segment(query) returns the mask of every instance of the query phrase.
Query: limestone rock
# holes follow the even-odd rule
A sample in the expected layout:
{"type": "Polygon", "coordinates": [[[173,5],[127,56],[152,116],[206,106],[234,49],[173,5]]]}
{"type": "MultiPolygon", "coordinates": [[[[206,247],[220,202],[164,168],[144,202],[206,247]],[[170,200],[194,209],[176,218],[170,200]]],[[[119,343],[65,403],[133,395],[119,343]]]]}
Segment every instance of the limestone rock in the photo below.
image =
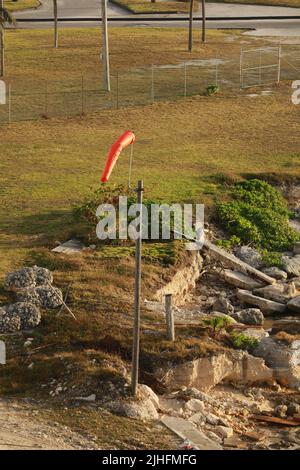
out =
{"type": "Polygon", "coordinates": [[[177,390],[184,385],[190,388],[194,387],[203,391],[208,391],[218,384],[224,381],[233,383],[254,384],[260,384],[262,383],[273,384],[273,371],[267,367],[262,359],[254,357],[243,351],[231,351],[227,353],[216,354],[210,357],[202,358],[183,364],[159,369],[156,372],[156,377],[161,380],[163,379],[164,383],[169,390],[177,390]]]}
{"type": "Polygon", "coordinates": [[[205,407],[204,403],[200,400],[193,398],[191,399],[185,404],[184,409],[186,411],[195,412],[193,413],[199,412],[204,413],[205,411],[205,407]]]}
{"type": "Polygon", "coordinates": [[[203,245],[210,258],[216,260],[221,261],[223,265],[227,268],[233,269],[246,274],[253,275],[254,277],[267,284],[272,284],[276,282],[276,280],[257,269],[242,261],[237,257],[223,249],[216,246],[212,243],[207,240],[205,240],[203,245]]]}
{"type": "Polygon", "coordinates": [[[238,322],[241,323],[248,325],[263,325],[264,321],[264,316],[260,309],[250,308],[249,309],[245,309],[238,312],[236,312],[230,315],[238,322]]]}
{"type": "Polygon", "coordinates": [[[250,329],[246,329],[242,332],[245,336],[256,339],[259,341],[266,337],[269,337],[269,333],[262,328],[248,328],[250,329]]]}
{"type": "Polygon", "coordinates": [[[217,442],[213,441],[207,437],[204,433],[197,429],[193,424],[186,420],[182,418],[177,418],[168,416],[164,416],[160,419],[162,423],[176,434],[183,440],[189,440],[199,450],[222,450],[222,448],[217,442]]]}
{"type": "Polygon", "coordinates": [[[11,317],[19,317],[20,319],[22,329],[27,328],[32,328],[38,326],[41,320],[41,315],[39,310],[34,304],[23,302],[19,302],[17,303],[8,305],[4,307],[5,313],[11,317]]]}
{"type": "Polygon", "coordinates": [[[285,418],[287,416],[287,412],[288,408],[286,405],[279,405],[275,408],[274,413],[274,415],[280,418],[285,418]]]}
{"type": "Polygon", "coordinates": [[[282,331],[287,333],[291,335],[300,335],[300,319],[298,319],[294,317],[286,317],[288,318],[281,319],[274,322],[272,328],[272,334],[275,334],[282,331]]]}
{"type": "Polygon", "coordinates": [[[229,284],[242,289],[251,290],[258,288],[263,287],[263,283],[258,281],[247,275],[243,273],[236,271],[228,270],[224,270],[222,274],[223,277],[225,281],[229,284]]]}
{"type": "Polygon", "coordinates": [[[271,267],[263,269],[263,272],[271,277],[272,277],[277,280],[286,280],[287,278],[287,273],[277,267],[271,267]]]}
{"type": "Polygon", "coordinates": [[[290,416],[299,415],[300,413],[300,404],[296,403],[290,403],[287,407],[287,415],[290,416]]]}
{"type": "Polygon", "coordinates": [[[233,318],[232,314],[230,315],[228,315],[224,313],[217,311],[213,311],[215,312],[210,312],[209,315],[204,315],[206,316],[202,318],[205,319],[206,319],[210,317],[220,317],[226,319],[227,319],[230,324],[234,324],[237,323],[235,319],[233,318]]]}
{"type": "Polygon", "coordinates": [[[20,330],[21,328],[21,320],[19,316],[17,314],[13,313],[7,313],[6,309],[2,308],[0,308],[0,333],[12,333],[20,330]]]}
{"type": "Polygon", "coordinates": [[[258,307],[265,315],[268,315],[276,313],[283,313],[286,309],[286,305],[277,302],[253,295],[250,291],[238,290],[237,293],[237,298],[244,303],[247,304],[258,307]]]}
{"type": "Polygon", "coordinates": [[[17,292],[16,297],[18,302],[28,302],[44,308],[54,309],[60,307],[63,303],[63,295],[60,289],[48,285],[46,286],[42,286],[31,288],[23,289],[17,292]]]}
{"type": "Polygon", "coordinates": [[[300,340],[296,340],[292,344],[288,345],[278,340],[268,337],[270,338],[264,338],[255,349],[253,353],[255,356],[263,358],[266,362],[266,364],[274,370],[275,377],[281,385],[292,388],[300,389],[300,340]]]}
{"type": "Polygon", "coordinates": [[[162,288],[156,292],[155,297],[159,302],[164,302],[165,294],[172,294],[173,296],[174,303],[179,304],[183,304],[187,296],[189,291],[193,289],[196,285],[196,282],[199,278],[201,270],[203,263],[203,259],[198,251],[194,252],[190,252],[191,256],[190,263],[183,268],[178,270],[171,281],[166,285],[162,288]]]}
{"type": "Polygon", "coordinates": [[[35,266],[33,267],[25,267],[17,271],[8,274],[5,281],[5,285],[6,289],[11,291],[15,291],[19,289],[29,288],[50,284],[54,281],[51,273],[48,269],[40,267],[35,266]]]}
{"type": "Polygon", "coordinates": [[[242,247],[238,247],[235,251],[235,256],[236,256],[244,262],[257,269],[259,269],[263,266],[262,258],[261,254],[255,249],[251,247],[247,246],[240,246],[242,247]]]}
{"type": "Polygon", "coordinates": [[[294,244],[293,251],[295,255],[300,255],[300,242],[297,242],[294,244]]]}
{"type": "Polygon", "coordinates": [[[160,404],[160,402],[159,398],[153,390],[148,386],[144,384],[139,384],[138,389],[138,396],[145,400],[150,400],[156,408],[159,408],[160,404]]]}
{"type": "Polygon", "coordinates": [[[214,426],[219,424],[219,417],[218,417],[215,415],[211,413],[207,413],[205,416],[206,418],[206,422],[209,424],[214,426]]]}
{"type": "Polygon", "coordinates": [[[158,413],[151,399],[145,399],[147,400],[135,401],[124,401],[118,400],[107,404],[107,408],[113,413],[135,419],[140,420],[146,421],[153,420],[157,420],[159,417],[158,413]]]}
{"type": "Polygon", "coordinates": [[[234,312],[234,308],[230,302],[229,300],[224,297],[219,297],[214,303],[212,307],[214,311],[219,312],[226,314],[230,314],[229,315],[234,312]]]}
{"type": "Polygon", "coordinates": [[[222,426],[218,426],[214,428],[215,432],[219,435],[220,435],[221,438],[225,439],[229,438],[233,436],[233,429],[229,427],[222,426]]]}
{"type": "Polygon", "coordinates": [[[254,292],[254,294],[279,303],[285,303],[296,296],[298,292],[294,284],[295,283],[287,284],[282,283],[282,284],[278,283],[273,285],[257,289],[254,292]]]}
{"type": "Polygon", "coordinates": [[[288,274],[292,276],[300,276],[300,255],[298,255],[291,257],[287,256],[283,256],[282,260],[283,264],[283,268],[287,273],[288,274]]]}
{"type": "Polygon", "coordinates": [[[288,302],[287,307],[289,310],[295,313],[300,313],[300,296],[297,296],[288,302]]]}
{"type": "Polygon", "coordinates": [[[197,412],[188,418],[189,421],[197,426],[201,426],[200,427],[204,425],[206,421],[206,416],[201,412],[197,412]]]}

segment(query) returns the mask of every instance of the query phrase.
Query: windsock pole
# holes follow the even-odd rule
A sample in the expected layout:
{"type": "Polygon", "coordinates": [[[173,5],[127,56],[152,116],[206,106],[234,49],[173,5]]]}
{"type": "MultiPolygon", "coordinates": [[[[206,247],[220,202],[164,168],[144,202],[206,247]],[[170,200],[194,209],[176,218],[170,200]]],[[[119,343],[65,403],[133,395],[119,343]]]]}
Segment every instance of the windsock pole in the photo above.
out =
{"type": "Polygon", "coordinates": [[[137,392],[139,373],[139,364],[140,342],[140,314],[141,292],[141,264],[142,242],[142,221],[143,213],[142,215],[143,192],[144,190],[143,181],[138,181],[138,186],[136,190],[137,194],[137,201],[139,209],[140,216],[139,233],[136,240],[135,267],[135,284],[134,307],[134,318],[133,337],[132,360],[132,371],[131,384],[132,394],[135,398],[137,392]]]}

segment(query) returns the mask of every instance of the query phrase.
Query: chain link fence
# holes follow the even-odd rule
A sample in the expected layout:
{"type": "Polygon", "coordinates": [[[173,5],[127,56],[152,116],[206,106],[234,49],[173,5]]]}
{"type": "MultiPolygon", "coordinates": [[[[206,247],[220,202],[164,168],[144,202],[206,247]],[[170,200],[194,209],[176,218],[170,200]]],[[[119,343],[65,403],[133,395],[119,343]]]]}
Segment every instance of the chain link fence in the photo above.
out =
{"type": "Polygon", "coordinates": [[[102,76],[81,76],[76,79],[62,81],[48,80],[40,81],[34,80],[29,83],[13,81],[6,85],[6,103],[0,106],[0,123],[5,124],[16,121],[31,120],[54,117],[80,115],[105,109],[143,105],[159,101],[172,101],[206,93],[206,88],[213,84],[223,89],[229,89],[250,88],[258,86],[266,86],[284,80],[293,80],[300,79],[300,44],[279,44],[275,46],[269,46],[251,49],[242,49],[239,57],[217,57],[210,59],[189,61],[177,64],[162,65],[123,71],[112,74],[111,79],[111,92],[106,94],[101,87],[102,83],[102,76]]]}

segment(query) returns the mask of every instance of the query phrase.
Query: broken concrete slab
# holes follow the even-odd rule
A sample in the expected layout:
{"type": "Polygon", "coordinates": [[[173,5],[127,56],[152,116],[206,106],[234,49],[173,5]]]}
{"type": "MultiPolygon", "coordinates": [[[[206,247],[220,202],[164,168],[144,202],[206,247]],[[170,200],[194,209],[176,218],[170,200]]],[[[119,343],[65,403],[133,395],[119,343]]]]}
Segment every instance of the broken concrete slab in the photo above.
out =
{"type": "Polygon", "coordinates": [[[182,418],[173,417],[167,416],[163,416],[160,421],[169,429],[182,439],[191,441],[198,450],[222,450],[222,447],[217,443],[208,438],[204,433],[198,430],[193,424],[186,420],[182,418]]]}
{"type": "Polygon", "coordinates": [[[282,331],[292,335],[300,335],[300,320],[295,317],[286,317],[288,318],[281,319],[274,322],[272,328],[272,334],[277,334],[277,333],[282,331]]]}
{"type": "Polygon", "coordinates": [[[300,242],[297,242],[294,244],[293,251],[295,255],[300,255],[300,242]]]}
{"type": "Polygon", "coordinates": [[[183,363],[170,368],[170,366],[160,368],[156,370],[155,377],[170,391],[174,391],[184,386],[190,388],[195,388],[207,392],[220,383],[224,382],[238,384],[273,384],[273,371],[266,366],[264,360],[254,357],[243,351],[227,351],[229,352],[214,355],[204,358],[200,358],[193,361],[183,363]]]}
{"type": "Polygon", "coordinates": [[[270,315],[276,313],[281,313],[285,312],[286,308],[285,304],[280,303],[267,299],[253,295],[250,291],[242,290],[237,290],[237,298],[244,303],[249,305],[258,307],[265,315],[270,315]]]}
{"type": "Polygon", "coordinates": [[[287,303],[291,299],[297,296],[298,292],[296,288],[294,283],[287,284],[283,283],[283,284],[278,283],[273,285],[257,289],[254,290],[254,294],[276,302],[283,303],[287,303]]]}
{"type": "Polygon", "coordinates": [[[256,280],[245,274],[238,271],[234,271],[230,270],[227,269],[222,272],[222,276],[225,281],[229,284],[239,288],[248,290],[252,290],[264,287],[263,283],[256,280]]]}
{"type": "Polygon", "coordinates": [[[254,277],[267,284],[275,284],[276,280],[255,268],[244,262],[232,254],[216,246],[212,243],[208,241],[205,241],[203,246],[206,251],[208,251],[209,255],[213,258],[220,261],[228,268],[239,271],[245,274],[252,274],[254,277]]]}
{"type": "Polygon", "coordinates": [[[263,325],[264,321],[264,317],[262,311],[261,313],[260,309],[254,308],[248,308],[250,309],[245,309],[230,315],[236,320],[236,321],[245,325],[263,325]]]}
{"type": "Polygon", "coordinates": [[[81,252],[85,249],[85,247],[79,240],[75,239],[71,239],[71,240],[61,244],[52,250],[52,252],[59,253],[67,254],[68,255],[73,254],[77,254],[81,252]]]}
{"type": "Polygon", "coordinates": [[[271,277],[275,278],[277,280],[286,280],[288,276],[286,272],[274,266],[274,267],[265,268],[264,267],[263,272],[271,277]]]}
{"type": "Polygon", "coordinates": [[[292,257],[288,256],[283,256],[282,259],[283,269],[291,276],[300,276],[300,255],[297,255],[292,257]]]}
{"type": "Polygon", "coordinates": [[[300,296],[297,296],[288,302],[287,307],[289,310],[295,313],[300,313],[300,296]]]}

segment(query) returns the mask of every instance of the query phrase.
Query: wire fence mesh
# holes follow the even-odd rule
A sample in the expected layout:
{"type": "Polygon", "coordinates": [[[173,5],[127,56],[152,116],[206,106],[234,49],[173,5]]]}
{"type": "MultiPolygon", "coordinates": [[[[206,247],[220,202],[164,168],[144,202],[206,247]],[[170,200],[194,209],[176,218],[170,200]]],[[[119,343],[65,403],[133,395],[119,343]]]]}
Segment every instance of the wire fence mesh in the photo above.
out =
{"type": "Polygon", "coordinates": [[[106,93],[102,88],[102,75],[91,75],[79,76],[75,79],[59,80],[33,80],[29,82],[20,81],[12,81],[6,85],[6,102],[0,106],[0,123],[5,124],[10,122],[54,117],[79,115],[104,109],[143,105],[159,101],[169,101],[204,94],[210,85],[216,85],[223,89],[230,88],[235,89],[269,85],[284,80],[295,80],[300,79],[300,44],[280,44],[272,46],[268,46],[251,49],[241,49],[240,56],[232,57],[217,57],[210,59],[189,61],[176,64],[160,65],[117,72],[111,75],[111,93],[106,93]]]}

